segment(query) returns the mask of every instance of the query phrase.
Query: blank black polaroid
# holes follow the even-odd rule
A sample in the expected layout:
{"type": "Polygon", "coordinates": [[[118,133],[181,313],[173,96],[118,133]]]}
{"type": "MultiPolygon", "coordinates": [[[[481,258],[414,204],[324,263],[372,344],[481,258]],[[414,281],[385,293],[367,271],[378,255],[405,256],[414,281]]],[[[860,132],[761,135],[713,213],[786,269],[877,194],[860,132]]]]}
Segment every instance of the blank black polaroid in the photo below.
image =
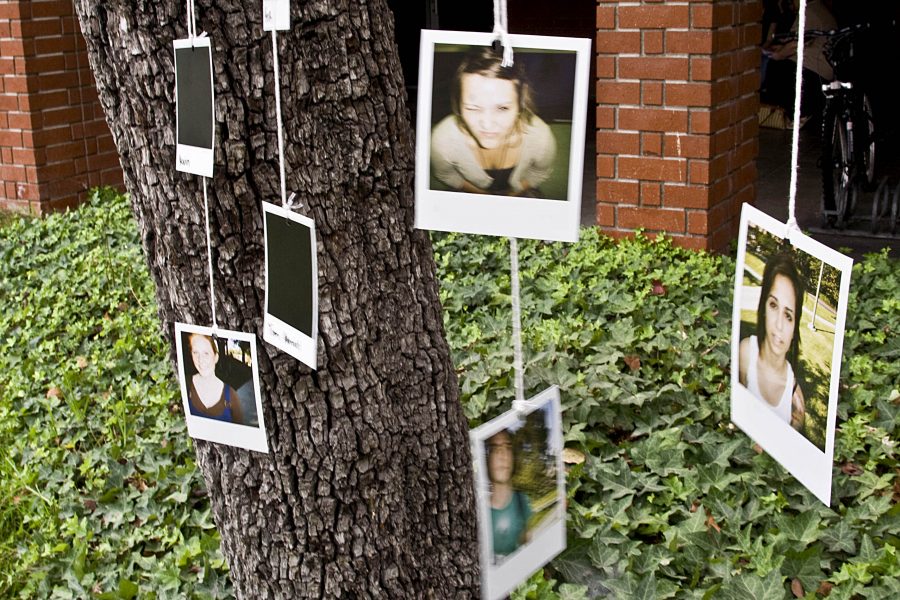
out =
{"type": "Polygon", "coordinates": [[[483,600],[498,600],[507,596],[514,589],[566,548],[565,474],[562,461],[563,450],[559,387],[553,386],[525,402],[526,409],[521,412],[510,410],[469,432],[474,463],[483,600]]]}
{"type": "Polygon", "coordinates": [[[263,31],[286,30],[290,29],[290,4],[289,0],[263,0],[263,31]]]}
{"type": "Polygon", "coordinates": [[[852,263],[852,259],[824,245],[745,203],[741,216],[732,320],[731,419],[824,504],[830,505],[839,381],[852,263]]]}
{"type": "Polygon", "coordinates": [[[264,219],[266,279],[264,330],[264,340],[312,368],[317,368],[318,291],[315,225],[311,219],[270,203],[263,202],[264,219]]]}
{"type": "Polygon", "coordinates": [[[214,112],[211,46],[209,37],[195,37],[191,39],[174,40],[176,83],[176,170],[183,172],[209,177],[213,176],[214,112]]]}
{"type": "Polygon", "coordinates": [[[268,444],[262,409],[255,335],[242,332],[199,326],[175,322],[175,335],[179,380],[188,432],[191,437],[268,454],[268,444]]]}

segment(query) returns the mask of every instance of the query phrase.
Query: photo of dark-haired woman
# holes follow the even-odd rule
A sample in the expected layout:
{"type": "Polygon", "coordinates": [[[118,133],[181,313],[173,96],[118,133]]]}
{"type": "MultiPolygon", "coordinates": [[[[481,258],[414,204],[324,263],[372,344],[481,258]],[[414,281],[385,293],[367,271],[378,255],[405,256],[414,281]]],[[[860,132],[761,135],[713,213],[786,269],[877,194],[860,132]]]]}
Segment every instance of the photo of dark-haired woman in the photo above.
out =
{"type": "Polygon", "coordinates": [[[482,599],[491,600],[502,598],[565,548],[565,498],[559,389],[555,385],[522,404],[525,408],[506,412],[470,432],[477,474],[476,481],[482,578],[482,599]]]}
{"type": "Polygon", "coordinates": [[[515,488],[513,482],[515,474],[516,460],[514,450],[512,433],[504,429],[487,439],[485,443],[488,475],[491,487],[490,499],[493,549],[495,560],[511,554],[528,540],[528,522],[532,512],[530,501],[524,492],[515,488]]]}
{"type": "Polygon", "coordinates": [[[823,502],[829,504],[842,349],[852,260],[749,205],[744,205],[741,216],[732,316],[731,381],[731,420],[823,502]]]}
{"type": "Polygon", "coordinates": [[[782,253],[768,260],[763,274],[757,311],[756,334],[742,339],[739,350],[739,380],[755,396],[766,403],[780,418],[797,430],[801,430],[805,419],[805,404],[802,389],[795,377],[798,362],[801,333],[800,326],[803,309],[804,287],[790,254],[782,253]]]}

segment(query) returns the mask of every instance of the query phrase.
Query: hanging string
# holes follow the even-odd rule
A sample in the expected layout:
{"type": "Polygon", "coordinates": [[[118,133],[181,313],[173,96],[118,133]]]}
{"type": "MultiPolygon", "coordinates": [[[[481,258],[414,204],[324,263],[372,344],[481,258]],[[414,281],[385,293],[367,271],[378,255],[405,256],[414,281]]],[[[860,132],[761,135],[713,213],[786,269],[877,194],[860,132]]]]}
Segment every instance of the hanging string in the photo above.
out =
{"type": "Polygon", "coordinates": [[[213,332],[215,333],[218,328],[217,322],[215,296],[214,292],[213,265],[211,251],[211,241],[209,215],[209,208],[207,190],[207,178],[202,176],[203,186],[204,208],[206,231],[206,235],[208,259],[208,267],[210,296],[213,332]]]}
{"type": "Polygon", "coordinates": [[[277,135],[279,159],[281,200],[283,207],[290,208],[286,193],[284,153],[283,132],[283,125],[281,112],[279,62],[278,56],[277,35],[274,27],[272,33],[273,52],[276,107],[277,135]]]}
{"type": "Polygon", "coordinates": [[[194,0],[187,0],[187,17],[188,37],[192,39],[197,36],[196,35],[195,8],[194,4],[194,0]]]}
{"type": "Polygon", "coordinates": [[[510,237],[511,270],[512,322],[512,332],[514,351],[514,377],[515,397],[514,408],[520,410],[520,403],[524,402],[524,384],[521,333],[520,293],[519,276],[518,249],[516,237],[510,237]]]}
{"type": "Polygon", "coordinates": [[[798,183],[798,165],[799,143],[800,116],[802,93],[802,75],[804,60],[806,12],[807,0],[801,0],[799,10],[797,53],[796,57],[797,63],[795,82],[795,98],[793,112],[792,145],[791,154],[791,171],[787,228],[799,230],[795,215],[796,200],[798,183]]]}
{"type": "Polygon", "coordinates": [[[511,67],[513,64],[513,49],[509,40],[508,31],[507,4],[506,0],[494,0],[493,4],[494,8],[494,22],[493,35],[500,40],[503,47],[503,59],[501,63],[501,67],[511,67]]]}

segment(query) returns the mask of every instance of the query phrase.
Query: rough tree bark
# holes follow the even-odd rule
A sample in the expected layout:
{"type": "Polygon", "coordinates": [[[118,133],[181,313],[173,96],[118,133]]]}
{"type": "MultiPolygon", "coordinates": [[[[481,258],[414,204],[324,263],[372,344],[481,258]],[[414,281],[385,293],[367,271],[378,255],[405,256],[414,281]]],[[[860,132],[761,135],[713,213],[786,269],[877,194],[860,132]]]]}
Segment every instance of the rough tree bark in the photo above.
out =
{"type": "MultiPolygon", "coordinates": [[[[412,169],[414,150],[391,14],[384,0],[293,0],[291,31],[279,34],[288,189],[297,191],[319,231],[320,334],[319,371],[313,372],[259,340],[262,395],[271,452],[268,456],[199,441],[194,443],[238,596],[246,598],[366,597],[401,598],[475,597],[478,593],[476,526],[467,431],[444,331],[428,236],[413,229],[412,169]]],[[[105,114],[116,142],[151,273],[156,282],[160,318],[171,340],[174,320],[210,325],[201,178],[174,172],[174,73],[172,39],[186,37],[184,0],[76,0],[77,10],[105,114]]],[[[211,230],[220,327],[261,333],[263,299],[263,234],[260,201],[278,201],[278,175],[271,37],[261,29],[261,0],[197,0],[198,31],[208,31],[213,43],[217,143],[216,177],[210,181],[211,230]]]]}

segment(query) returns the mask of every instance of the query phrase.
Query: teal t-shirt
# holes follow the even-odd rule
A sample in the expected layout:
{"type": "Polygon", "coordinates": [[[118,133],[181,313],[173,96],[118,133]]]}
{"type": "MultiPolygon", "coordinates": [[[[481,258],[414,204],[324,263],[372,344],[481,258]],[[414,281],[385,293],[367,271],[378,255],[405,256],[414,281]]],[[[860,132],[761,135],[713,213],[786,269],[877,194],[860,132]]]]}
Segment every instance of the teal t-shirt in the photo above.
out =
{"type": "Polygon", "coordinates": [[[494,554],[504,556],[512,553],[519,547],[522,536],[526,529],[528,520],[531,514],[531,509],[527,497],[521,492],[515,491],[512,496],[509,503],[504,507],[500,509],[491,508],[492,527],[494,554]]]}

